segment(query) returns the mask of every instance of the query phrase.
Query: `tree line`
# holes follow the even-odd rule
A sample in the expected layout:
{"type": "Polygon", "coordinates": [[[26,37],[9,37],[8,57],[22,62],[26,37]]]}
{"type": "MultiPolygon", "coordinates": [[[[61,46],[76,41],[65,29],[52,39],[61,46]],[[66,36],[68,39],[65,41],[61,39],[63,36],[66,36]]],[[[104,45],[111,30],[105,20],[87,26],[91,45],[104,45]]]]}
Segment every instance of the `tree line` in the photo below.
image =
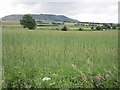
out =
{"type": "MultiPolygon", "coordinates": [[[[20,21],[20,23],[23,27],[24,28],[32,29],[36,29],[36,25],[37,25],[35,21],[35,18],[34,20],[31,14],[25,14],[20,21]]],[[[103,26],[91,27],[91,30],[101,30],[114,29],[114,30],[117,29],[117,26],[120,31],[120,24],[116,25],[110,24],[103,24],[103,26]]],[[[68,30],[67,26],[62,26],[64,27],[60,30],[64,31],[68,31],[68,30]]],[[[80,28],[77,30],[82,31],[83,31],[83,28],[80,28]]]]}

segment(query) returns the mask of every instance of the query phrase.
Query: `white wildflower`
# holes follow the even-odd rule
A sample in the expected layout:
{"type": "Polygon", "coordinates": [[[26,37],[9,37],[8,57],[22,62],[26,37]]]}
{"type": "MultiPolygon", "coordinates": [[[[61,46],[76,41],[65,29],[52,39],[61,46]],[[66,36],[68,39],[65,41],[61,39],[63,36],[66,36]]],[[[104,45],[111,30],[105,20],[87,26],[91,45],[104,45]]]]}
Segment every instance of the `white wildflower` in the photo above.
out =
{"type": "Polygon", "coordinates": [[[41,80],[46,81],[51,80],[51,78],[45,77],[41,80]]]}

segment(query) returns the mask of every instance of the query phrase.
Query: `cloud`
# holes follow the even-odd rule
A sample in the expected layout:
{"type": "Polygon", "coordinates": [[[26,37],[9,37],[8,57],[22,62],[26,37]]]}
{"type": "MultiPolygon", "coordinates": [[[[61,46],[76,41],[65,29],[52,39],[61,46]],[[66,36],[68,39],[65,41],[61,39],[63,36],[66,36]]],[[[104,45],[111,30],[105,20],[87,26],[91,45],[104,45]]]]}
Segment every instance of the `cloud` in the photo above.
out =
{"type": "Polygon", "coordinates": [[[14,14],[24,14],[28,13],[41,14],[41,13],[48,14],[60,14],[68,16],[81,21],[91,21],[108,22],[116,22],[117,24],[118,11],[118,7],[117,5],[119,0],[34,0],[36,1],[30,0],[12,0],[7,2],[7,0],[0,0],[3,2],[1,3],[0,4],[0,11],[2,11],[2,14],[0,16],[1,17],[5,15],[14,14]],[[8,8],[3,8],[6,7],[8,8]]]}

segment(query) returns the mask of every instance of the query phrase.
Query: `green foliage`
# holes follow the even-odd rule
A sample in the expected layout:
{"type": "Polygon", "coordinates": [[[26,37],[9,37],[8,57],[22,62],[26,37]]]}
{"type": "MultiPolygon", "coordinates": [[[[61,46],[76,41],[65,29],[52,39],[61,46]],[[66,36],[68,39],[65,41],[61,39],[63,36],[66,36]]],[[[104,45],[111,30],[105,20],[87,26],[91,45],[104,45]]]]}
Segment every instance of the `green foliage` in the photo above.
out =
{"type": "Polygon", "coordinates": [[[77,29],[80,31],[83,31],[83,29],[81,28],[77,29]]]}
{"type": "Polygon", "coordinates": [[[111,25],[109,24],[105,24],[107,23],[103,24],[103,28],[104,27],[107,29],[111,29],[111,25]]]}
{"type": "Polygon", "coordinates": [[[98,26],[97,25],[96,30],[101,30],[101,28],[102,27],[98,26]]]}
{"type": "Polygon", "coordinates": [[[106,30],[109,29],[105,26],[98,26],[97,25],[96,30],[106,30]]]}
{"type": "Polygon", "coordinates": [[[118,32],[114,30],[115,31],[101,32],[103,31],[95,32],[85,32],[87,31],[77,32],[73,31],[67,32],[56,31],[52,32],[48,30],[42,30],[30,31],[24,30],[21,28],[14,28],[16,27],[10,28],[4,28],[2,34],[3,32],[3,38],[2,49],[3,51],[2,58],[3,76],[2,74],[3,80],[3,88],[20,88],[18,89],[25,88],[96,88],[118,88],[119,83],[118,78],[118,32]],[[45,77],[49,77],[51,79],[49,80],[43,81],[44,76],[45,77]],[[94,78],[94,83],[93,81],[94,78]]]}
{"type": "Polygon", "coordinates": [[[102,30],[106,29],[105,30],[109,29],[105,26],[103,26],[102,25],[101,30],[102,30]]]}
{"type": "Polygon", "coordinates": [[[111,26],[108,26],[107,29],[111,29],[111,26]]]}
{"type": "Polygon", "coordinates": [[[20,21],[20,24],[23,25],[24,28],[33,29],[37,28],[36,27],[36,23],[34,19],[33,19],[31,14],[27,14],[25,15],[24,15],[20,21]]]}
{"type": "Polygon", "coordinates": [[[112,29],[116,29],[116,26],[113,26],[112,29]]]}
{"type": "Polygon", "coordinates": [[[120,27],[120,24],[117,24],[117,27],[120,27]]]}
{"type": "Polygon", "coordinates": [[[60,30],[65,31],[67,31],[69,29],[65,26],[60,30]]]}
{"type": "Polygon", "coordinates": [[[94,28],[95,27],[91,27],[92,31],[94,28]]]}

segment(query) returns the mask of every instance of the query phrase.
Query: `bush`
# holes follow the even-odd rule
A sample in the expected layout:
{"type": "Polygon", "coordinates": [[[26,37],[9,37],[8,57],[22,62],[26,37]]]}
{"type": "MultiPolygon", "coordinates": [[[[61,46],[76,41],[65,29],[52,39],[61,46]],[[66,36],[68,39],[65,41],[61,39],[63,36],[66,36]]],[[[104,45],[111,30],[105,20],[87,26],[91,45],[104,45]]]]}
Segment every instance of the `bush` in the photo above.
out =
{"type": "Polygon", "coordinates": [[[107,26],[107,29],[111,29],[111,26],[107,26]]]}
{"type": "Polygon", "coordinates": [[[120,28],[117,29],[120,30],[120,28]]]}
{"type": "Polygon", "coordinates": [[[120,24],[117,24],[117,27],[120,27],[120,24]]]}
{"type": "Polygon", "coordinates": [[[77,29],[80,31],[83,31],[83,29],[81,28],[77,29]]]}
{"type": "Polygon", "coordinates": [[[102,25],[108,29],[111,29],[111,25],[106,23],[102,25]]]}
{"type": "Polygon", "coordinates": [[[116,26],[113,26],[112,29],[116,29],[116,26]]]}
{"type": "Polygon", "coordinates": [[[102,29],[99,25],[98,27],[97,25],[96,30],[101,30],[102,29]]]}
{"type": "Polygon", "coordinates": [[[94,28],[95,27],[91,27],[92,31],[94,28]]]}
{"type": "Polygon", "coordinates": [[[56,30],[59,30],[59,28],[56,28],[56,30]]]}
{"type": "Polygon", "coordinates": [[[67,31],[68,30],[66,26],[64,26],[61,30],[63,31],[67,31]]]}
{"type": "Polygon", "coordinates": [[[105,26],[102,26],[101,29],[104,30],[109,29],[105,26]]]}

